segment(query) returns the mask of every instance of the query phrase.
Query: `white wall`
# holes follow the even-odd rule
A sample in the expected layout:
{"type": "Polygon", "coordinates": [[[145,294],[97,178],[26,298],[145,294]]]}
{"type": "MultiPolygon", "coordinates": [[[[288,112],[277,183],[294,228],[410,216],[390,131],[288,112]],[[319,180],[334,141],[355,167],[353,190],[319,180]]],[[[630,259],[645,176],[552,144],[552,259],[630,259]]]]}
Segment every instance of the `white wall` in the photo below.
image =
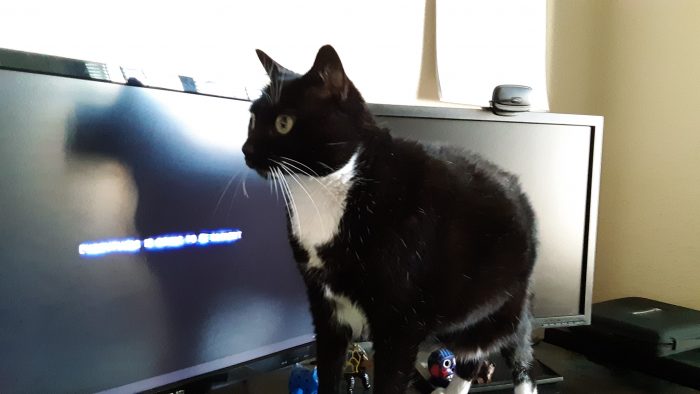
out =
{"type": "Polygon", "coordinates": [[[415,103],[420,78],[425,0],[351,1],[230,1],[212,0],[196,1],[138,0],[108,1],[68,0],[64,1],[24,0],[0,2],[0,47],[62,56],[126,66],[135,66],[224,81],[237,78],[258,81],[258,88],[266,79],[253,50],[260,47],[285,66],[299,72],[305,72],[311,65],[319,46],[330,43],[338,50],[350,76],[369,102],[415,103]]]}

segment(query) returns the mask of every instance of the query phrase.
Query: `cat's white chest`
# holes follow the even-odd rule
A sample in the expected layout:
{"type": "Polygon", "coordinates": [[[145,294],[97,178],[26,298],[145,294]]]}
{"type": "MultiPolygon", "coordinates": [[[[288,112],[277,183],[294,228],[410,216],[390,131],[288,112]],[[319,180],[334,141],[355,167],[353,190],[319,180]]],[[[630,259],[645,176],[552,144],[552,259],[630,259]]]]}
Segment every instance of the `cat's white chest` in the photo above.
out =
{"type": "Polygon", "coordinates": [[[357,154],[356,152],[341,169],[322,177],[314,177],[302,175],[285,175],[289,193],[288,204],[291,216],[291,225],[293,234],[310,255],[309,267],[322,267],[323,263],[316,254],[316,248],[329,242],[338,234],[341,220],[347,205],[347,197],[354,179],[357,154]]]}
{"type": "MultiPolygon", "coordinates": [[[[355,174],[355,167],[358,154],[356,152],[348,162],[340,169],[324,177],[315,177],[300,175],[286,175],[285,179],[289,194],[288,203],[293,234],[309,255],[308,268],[323,268],[325,264],[317,253],[317,248],[333,240],[340,230],[341,220],[346,210],[348,194],[352,185],[355,174]]],[[[361,337],[368,334],[368,327],[365,313],[359,306],[347,297],[333,292],[329,286],[325,285],[323,295],[333,308],[334,316],[339,324],[347,326],[352,330],[354,337],[361,337]]]]}

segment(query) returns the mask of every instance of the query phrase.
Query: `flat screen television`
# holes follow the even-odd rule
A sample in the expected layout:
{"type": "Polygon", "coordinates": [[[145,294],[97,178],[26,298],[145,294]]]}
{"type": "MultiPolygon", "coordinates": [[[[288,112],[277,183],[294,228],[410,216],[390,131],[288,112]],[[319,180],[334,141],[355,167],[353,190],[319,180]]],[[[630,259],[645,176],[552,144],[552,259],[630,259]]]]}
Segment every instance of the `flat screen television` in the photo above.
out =
{"type": "MultiPolygon", "coordinates": [[[[127,86],[128,70],[92,63],[0,49],[0,317],[0,392],[133,392],[168,388],[206,376],[242,377],[313,356],[313,334],[304,287],[288,246],[283,205],[268,183],[246,168],[240,149],[246,137],[249,103],[245,97],[226,97],[199,92],[196,79],[174,76],[169,86],[156,85],[139,73],[141,87],[127,86]]],[[[468,147],[519,176],[537,214],[540,248],[534,279],[534,312],[539,324],[546,327],[589,323],[594,259],[602,132],[601,117],[539,113],[502,117],[480,110],[370,105],[379,122],[393,129],[393,135],[468,147]]]]}

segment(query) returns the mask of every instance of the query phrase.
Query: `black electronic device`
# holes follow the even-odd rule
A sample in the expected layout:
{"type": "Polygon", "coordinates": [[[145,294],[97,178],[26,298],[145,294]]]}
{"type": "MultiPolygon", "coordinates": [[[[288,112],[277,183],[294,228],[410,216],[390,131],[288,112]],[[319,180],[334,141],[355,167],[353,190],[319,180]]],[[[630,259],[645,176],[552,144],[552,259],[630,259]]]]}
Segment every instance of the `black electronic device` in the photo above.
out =
{"type": "Polygon", "coordinates": [[[592,309],[592,324],[588,326],[561,328],[547,331],[546,341],[579,352],[593,359],[609,364],[618,364],[626,368],[637,369],[646,373],[695,388],[700,390],[700,380],[696,379],[700,371],[700,311],[639,297],[627,297],[593,304],[592,309]]]}
{"type": "MultiPolygon", "coordinates": [[[[246,167],[240,148],[246,137],[250,103],[244,93],[225,97],[201,94],[212,85],[193,78],[153,78],[130,69],[0,49],[0,223],[0,263],[3,269],[0,278],[0,392],[69,392],[171,390],[207,377],[237,379],[312,356],[313,331],[304,286],[288,245],[284,206],[263,180],[246,167]],[[127,86],[127,77],[138,77],[138,86],[127,86]],[[157,79],[170,81],[168,86],[158,86],[157,79]]],[[[540,245],[534,276],[534,311],[537,324],[548,327],[578,325],[589,323],[595,246],[602,135],[602,117],[526,112],[516,118],[498,116],[483,110],[382,105],[369,105],[380,124],[391,127],[393,135],[469,148],[519,176],[537,214],[540,245]]]]}
{"type": "Polygon", "coordinates": [[[593,304],[592,321],[591,326],[581,327],[576,330],[582,335],[594,336],[602,342],[606,342],[613,348],[617,347],[619,351],[633,352],[637,354],[645,354],[651,357],[661,357],[684,352],[700,348],[700,311],[640,297],[627,297],[593,304]]]}
{"type": "Polygon", "coordinates": [[[518,85],[500,85],[494,88],[494,89],[491,101],[491,108],[495,114],[500,115],[511,116],[521,112],[526,112],[530,110],[531,102],[530,96],[531,94],[532,88],[528,86],[518,85]]]}

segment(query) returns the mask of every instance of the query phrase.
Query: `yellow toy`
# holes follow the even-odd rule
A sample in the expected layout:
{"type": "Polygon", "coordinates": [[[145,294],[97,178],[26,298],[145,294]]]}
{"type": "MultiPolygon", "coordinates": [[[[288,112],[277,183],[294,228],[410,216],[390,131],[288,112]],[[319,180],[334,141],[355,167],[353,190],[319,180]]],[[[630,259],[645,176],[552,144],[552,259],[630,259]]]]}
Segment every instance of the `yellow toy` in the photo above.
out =
{"type": "Polygon", "coordinates": [[[344,372],[347,385],[347,394],[354,394],[355,379],[359,377],[365,390],[369,390],[371,387],[369,380],[369,376],[367,372],[367,367],[366,363],[369,359],[367,354],[363,348],[358,344],[354,343],[347,353],[347,355],[344,372]]]}

